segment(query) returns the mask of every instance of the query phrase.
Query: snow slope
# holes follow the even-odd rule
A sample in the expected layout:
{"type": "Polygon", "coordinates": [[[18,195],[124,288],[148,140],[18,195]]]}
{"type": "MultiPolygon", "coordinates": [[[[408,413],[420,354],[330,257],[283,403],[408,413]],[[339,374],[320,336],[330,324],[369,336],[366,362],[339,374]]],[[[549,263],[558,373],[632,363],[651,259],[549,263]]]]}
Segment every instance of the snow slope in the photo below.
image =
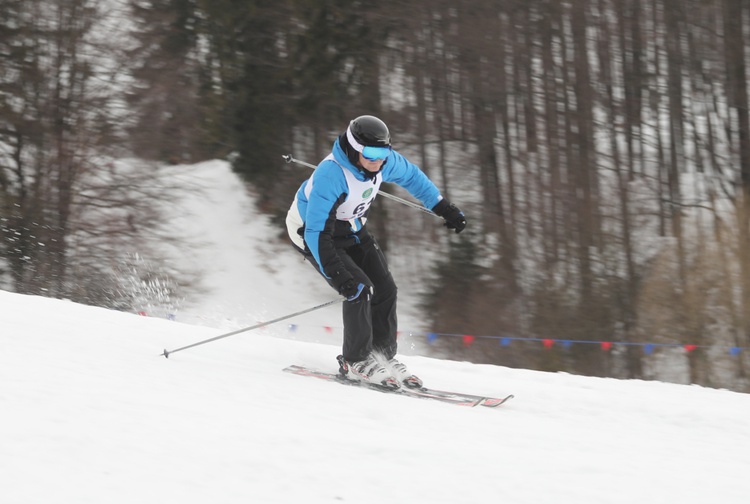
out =
{"type": "MultiPolygon", "coordinates": [[[[164,244],[164,256],[179,269],[191,271],[201,275],[196,289],[190,292],[177,316],[178,321],[231,329],[242,327],[266,320],[270,308],[282,304],[289,308],[287,313],[301,310],[335,298],[336,294],[280,235],[285,230],[275,227],[255,208],[253,196],[225,161],[210,161],[198,164],[163,167],[172,185],[183,188],[181,197],[163,211],[171,232],[176,235],[175,247],[164,244]]],[[[332,325],[330,313],[309,315],[302,320],[312,325],[332,325]]],[[[309,174],[302,172],[300,180],[309,174]]]]}
{"type": "MultiPolygon", "coordinates": [[[[223,162],[212,162],[188,167],[174,167],[174,177],[199,188],[172,207],[173,228],[182,230],[186,242],[171,259],[204,272],[201,285],[186,301],[175,322],[0,291],[0,504],[76,503],[340,503],[633,503],[745,503],[750,493],[750,395],[663,383],[588,378],[439,360],[409,354],[404,359],[431,387],[491,395],[513,393],[517,397],[499,409],[473,409],[377,393],[280,372],[292,362],[334,371],[341,332],[322,330],[322,325],[340,326],[339,308],[335,305],[291,321],[300,327],[291,334],[285,322],[162,357],[160,353],[324,302],[336,296],[285,244],[272,238],[278,232],[253,210],[248,195],[223,162]]],[[[402,337],[404,354],[418,352],[402,337]]]]}
{"type": "Polygon", "coordinates": [[[680,385],[579,377],[412,357],[407,361],[431,386],[483,394],[515,393],[516,398],[498,409],[471,409],[356,389],[280,372],[290,362],[332,369],[337,347],[278,338],[271,334],[245,333],[163,357],[159,353],[217,335],[214,329],[104,310],[61,301],[0,292],[0,433],[0,501],[6,504],[67,503],[319,503],[342,502],[476,503],[495,502],[530,503],[745,503],[750,489],[746,473],[750,465],[750,395],[680,385]]]}

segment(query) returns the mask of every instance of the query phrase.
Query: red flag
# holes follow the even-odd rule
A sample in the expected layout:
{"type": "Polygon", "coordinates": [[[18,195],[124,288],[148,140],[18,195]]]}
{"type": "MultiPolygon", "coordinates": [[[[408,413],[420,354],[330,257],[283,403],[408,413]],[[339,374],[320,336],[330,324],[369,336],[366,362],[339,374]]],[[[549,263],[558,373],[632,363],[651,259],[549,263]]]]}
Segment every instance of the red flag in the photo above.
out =
{"type": "Polygon", "coordinates": [[[684,345],[685,350],[689,353],[695,350],[699,346],[692,344],[686,344],[688,345],[684,345]]]}
{"type": "Polygon", "coordinates": [[[552,347],[554,344],[554,340],[550,339],[545,339],[542,341],[545,348],[548,349],[552,348],[552,347]]]}
{"type": "Polygon", "coordinates": [[[603,351],[607,351],[611,350],[612,346],[612,342],[601,342],[601,347],[603,351]]]}
{"type": "Polygon", "coordinates": [[[463,335],[462,337],[464,346],[466,347],[470,347],[475,339],[475,337],[470,335],[463,335]]]}

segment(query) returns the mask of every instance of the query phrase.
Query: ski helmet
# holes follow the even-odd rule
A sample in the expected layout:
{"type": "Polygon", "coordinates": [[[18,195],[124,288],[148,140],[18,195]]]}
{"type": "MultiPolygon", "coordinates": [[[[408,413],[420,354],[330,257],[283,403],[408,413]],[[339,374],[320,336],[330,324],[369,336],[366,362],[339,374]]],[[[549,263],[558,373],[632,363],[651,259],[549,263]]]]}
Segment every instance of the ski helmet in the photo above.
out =
{"type": "MultiPolygon", "coordinates": [[[[353,165],[359,166],[359,154],[370,161],[383,160],[389,157],[392,151],[390,143],[390,136],[388,128],[383,121],[373,116],[364,115],[352,120],[343,137],[346,141],[342,142],[345,146],[344,148],[348,158],[353,165]]],[[[365,170],[360,170],[367,175],[370,173],[365,170]]]]}
{"type": "MultiPolygon", "coordinates": [[[[356,150],[358,144],[364,147],[368,146],[375,147],[391,147],[391,141],[388,127],[383,121],[376,117],[368,115],[364,115],[358,117],[351,121],[348,130],[355,141],[353,144],[356,150]]],[[[351,137],[349,139],[351,144],[351,137]]]]}

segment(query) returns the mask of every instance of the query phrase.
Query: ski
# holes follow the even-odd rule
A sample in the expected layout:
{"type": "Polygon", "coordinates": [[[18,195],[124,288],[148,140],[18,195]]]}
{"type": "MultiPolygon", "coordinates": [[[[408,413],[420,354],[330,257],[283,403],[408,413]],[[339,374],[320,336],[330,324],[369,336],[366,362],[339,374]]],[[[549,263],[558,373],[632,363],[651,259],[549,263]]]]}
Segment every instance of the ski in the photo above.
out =
{"type": "Polygon", "coordinates": [[[479,406],[496,408],[515,396],[508,395],[501,398],[482,396],[431,389],[423,387],[414,389],[403,387],[399,389],[391,389],[377,385],[350,379],[338,373],[331,373],[296,365],[292,365],[283,369],[283,371],[302,376],[307,376],[338,383],[388,393],[422,399],[439,401],[460,406],[471,407],[479,406]]]}

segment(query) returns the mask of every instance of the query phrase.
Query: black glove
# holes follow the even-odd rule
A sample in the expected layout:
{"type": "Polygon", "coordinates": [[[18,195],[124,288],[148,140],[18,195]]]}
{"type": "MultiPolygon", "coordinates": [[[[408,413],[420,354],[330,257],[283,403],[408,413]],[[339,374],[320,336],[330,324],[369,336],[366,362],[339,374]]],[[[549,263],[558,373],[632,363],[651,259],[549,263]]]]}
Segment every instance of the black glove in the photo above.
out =
{"type": "Polygon", "coordinates": [[[445,226],[449,229],[454,229],[456,233],[460,233],[466,226],[466,220],[464,214],[456,205],[451,203],[447,199],[443,198],[432,210],[433,212],[445,220],[445,226]]]}
{"type": "Polygon", "coordinates": [[[339,292],[342,296],[346,297],[348,301],[352,302],[367,298],[371,293],[371,289],[366,285],[358,282],[352,278],[350,278],[341,285],[339,292]]]}

